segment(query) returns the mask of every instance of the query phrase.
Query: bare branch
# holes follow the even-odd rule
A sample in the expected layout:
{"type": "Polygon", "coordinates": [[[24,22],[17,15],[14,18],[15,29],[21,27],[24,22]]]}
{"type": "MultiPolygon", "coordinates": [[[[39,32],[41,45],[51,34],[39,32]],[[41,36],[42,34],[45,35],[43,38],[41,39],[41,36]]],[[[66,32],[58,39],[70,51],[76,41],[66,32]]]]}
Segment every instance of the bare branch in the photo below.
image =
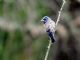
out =
{"type": "Polygon", "coordinates": [[[52,43],[50,39],[48,47],[45,57],[45,59],[43,60],[47,60],[49,54],[50,48],[52,43]]]}
{"type": "Polygon", "coordinates": [[[63,0],[63,3],[59,12],[58,17],[56,23],[56,27],[60,19],[61,13],[66,2],[67,1],[63,0]]]}

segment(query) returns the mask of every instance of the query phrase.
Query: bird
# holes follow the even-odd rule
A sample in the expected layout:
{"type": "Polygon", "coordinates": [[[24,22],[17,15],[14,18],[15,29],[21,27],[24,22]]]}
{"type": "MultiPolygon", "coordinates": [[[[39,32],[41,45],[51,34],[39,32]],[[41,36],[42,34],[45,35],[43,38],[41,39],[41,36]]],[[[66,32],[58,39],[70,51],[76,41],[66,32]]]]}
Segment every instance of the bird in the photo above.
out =
{"type": "Polygon", "coordinates": [[[56,24],[50,17],[46,16],[45,16],[40,20],[42,21],[46,31],[52,43],[54,43],[56,41],[55,34],[55,28],[56,24]]]}

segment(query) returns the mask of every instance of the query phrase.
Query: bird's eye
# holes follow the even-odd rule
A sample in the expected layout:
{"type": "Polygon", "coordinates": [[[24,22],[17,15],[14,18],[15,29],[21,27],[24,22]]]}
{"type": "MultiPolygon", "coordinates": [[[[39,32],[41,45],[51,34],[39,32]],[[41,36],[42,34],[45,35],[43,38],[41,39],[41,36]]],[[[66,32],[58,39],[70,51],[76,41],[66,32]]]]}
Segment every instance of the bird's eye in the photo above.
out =
{"type": "Polygon", "coordinates": [[[47,19],[42,19],[45,20],[47,19]]]}

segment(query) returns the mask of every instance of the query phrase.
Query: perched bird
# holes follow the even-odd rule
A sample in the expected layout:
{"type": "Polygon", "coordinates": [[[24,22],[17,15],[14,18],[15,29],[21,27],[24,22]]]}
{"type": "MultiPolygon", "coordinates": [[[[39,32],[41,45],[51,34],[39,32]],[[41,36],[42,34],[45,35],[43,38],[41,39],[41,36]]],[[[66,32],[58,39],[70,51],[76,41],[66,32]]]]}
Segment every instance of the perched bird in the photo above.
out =
{"type": "Polygon", "coordinates": [[[51,20],[48,16],[44,16],[41,21],[42,21],[45,27],[46,31],[47,32],[49,37],[53,44],[54,41],[55,43],[55,22],[51,20]]]}

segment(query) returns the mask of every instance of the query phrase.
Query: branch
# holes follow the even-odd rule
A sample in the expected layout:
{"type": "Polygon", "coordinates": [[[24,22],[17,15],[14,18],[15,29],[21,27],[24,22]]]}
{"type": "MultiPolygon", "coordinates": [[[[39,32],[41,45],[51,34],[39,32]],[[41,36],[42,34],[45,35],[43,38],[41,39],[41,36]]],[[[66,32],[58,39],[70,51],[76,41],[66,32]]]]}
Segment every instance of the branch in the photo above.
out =
{"type": "Polygon", "coordinates": [[[45,57],[45,59],[43,60],[47,60],[49,54],[50,48],[52,43],[50,39],[48,47],[45,57]]]}
{"type": "MultiPolygon", "coordinates": [[[[56,27],[60,19],[61,13],[66,2],[67,1],[63,0],[63,3],[59,12],[58,16],[55,27],[56,27]]],[[[49,54],[50,48],[52,43],[50,39],[48,47],[45,57],[45,59],[43,60],[47,60],[49,54]]]]}
{"type": "Polygon", "coordinates": [[[61,13],[66,2],[67,1],[63,0],[63,3],[59,12],[58,17],[56,23],[56,27],[60,19],[61,13]]]}

